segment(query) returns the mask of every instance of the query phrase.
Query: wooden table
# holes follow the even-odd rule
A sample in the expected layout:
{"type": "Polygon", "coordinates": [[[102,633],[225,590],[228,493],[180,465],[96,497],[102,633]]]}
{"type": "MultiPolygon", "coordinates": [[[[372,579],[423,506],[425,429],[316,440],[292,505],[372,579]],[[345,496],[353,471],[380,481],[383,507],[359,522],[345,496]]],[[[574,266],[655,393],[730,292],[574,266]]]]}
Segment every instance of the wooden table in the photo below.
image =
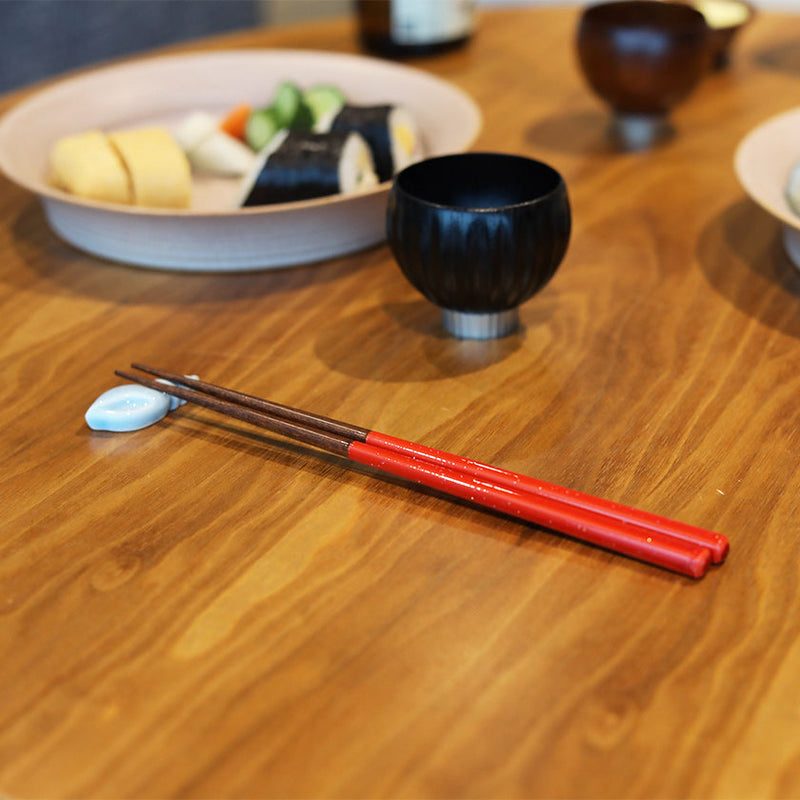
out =
{"type": "MultiPolygon", "coordinates": [[[[0,794],[18,797],[365,797],[756,798],[800,796],[800,500],[798,456],[800,405],[800,278],[781,250],[778,224],[746,198],[733,173],[733,151],[746,132],[800,99],[800,17],[762,13],[737,43],[731,69],[710,75],[673,116],[678,136],[655,150],[621,155],[606,139],[608,115],[578,74],[572,43],[577,8],[488,10],[469,49],[418,64],[468,90],[484,110],[486,125],[475,148],[521,153],[550,162],[566,177],[575,216],[569,254],[549,287],[523,306],[521,333],[489,343],[457,341],[442,334],[437,311],[404,282],[386,247],[305,267],[252,274],[185,275],[119,266],[77,252],[50,233],[35,198],[0,179],[2,442],[0,573],[0,794]],[[722,532],[732,541],[729,559],[697,582],[372,473],[200,409],[184,408],[156,426],[127,435],[91,433],[82,420],[88,406],[133,359],[153,363],[480,459],[722,532]]],[[[344,20],[288,29],[248,32],[181,49],[265,45],[356,51],[353,23],[344,20]]]]}

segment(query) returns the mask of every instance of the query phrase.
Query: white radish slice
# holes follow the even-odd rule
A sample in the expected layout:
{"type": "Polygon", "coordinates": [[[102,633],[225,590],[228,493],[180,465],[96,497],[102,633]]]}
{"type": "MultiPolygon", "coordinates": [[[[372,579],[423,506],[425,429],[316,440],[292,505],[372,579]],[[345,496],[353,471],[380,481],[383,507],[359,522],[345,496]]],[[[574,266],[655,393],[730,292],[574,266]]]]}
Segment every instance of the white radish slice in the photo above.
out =
{"type": "Polygon", "coordinates": [[[214,133],[218,128],[218,123],[215,117],[205,111],[195,111],[185,119],[174,133],[174,138],[187,155],[205,139],[214,133]]]}
{"type": "Polygon", "coordinates": [[[245,175],[251,170],[257,155],[241,141],[221,130],[217,130],[188,152],[189,159],[193,167],[198,171],[223,176],[239,177],[245,175]]]}

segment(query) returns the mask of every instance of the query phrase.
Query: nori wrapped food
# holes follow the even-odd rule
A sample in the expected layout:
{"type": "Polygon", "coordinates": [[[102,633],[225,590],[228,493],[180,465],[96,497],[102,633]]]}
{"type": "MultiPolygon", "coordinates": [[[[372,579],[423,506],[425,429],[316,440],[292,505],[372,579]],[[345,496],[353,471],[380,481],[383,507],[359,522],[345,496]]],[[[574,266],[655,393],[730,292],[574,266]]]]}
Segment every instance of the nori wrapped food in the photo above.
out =
{"type": "Polygon", "coordinates": [[[330,128],[331,132],[357,132],[364,138],[371,150],[378,180],[382,182],[390,180],[395,173],[409,164],[419,155],[420,145],[417,127],[408,112],[400,106],[388,105],[364,106],[344,105],[332,121],[330,128]]]}
{"type": "Polygon", "coordinates": [[[245,207],[297,201],[343,193],[350,193],[377,184],[371,153],[362,136],[351,132],[314,133],[305,131],[288,131],[278,137],[270,147],[266,149],[245,181],[240,205],[245,207]]]}

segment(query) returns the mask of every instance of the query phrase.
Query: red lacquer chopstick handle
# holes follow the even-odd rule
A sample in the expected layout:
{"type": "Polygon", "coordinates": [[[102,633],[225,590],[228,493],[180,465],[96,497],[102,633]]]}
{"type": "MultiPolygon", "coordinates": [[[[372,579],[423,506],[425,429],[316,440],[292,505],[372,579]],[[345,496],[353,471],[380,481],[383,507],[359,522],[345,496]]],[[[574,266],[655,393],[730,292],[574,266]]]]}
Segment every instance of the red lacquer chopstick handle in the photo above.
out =
{"type": "Polygon", "coordinates": [[[713,563],[721,563],[728,553],[729,545],[727,538],[720,534],[644,511],[526,476],[375,431],[370,431],[366,438],[367,443],[416,459],[421,459],[429,463],[460,471],[477,479],[488,481],[516,490],[529,492],[541,497],[562,501],[618,521],[628,521],[644,527],[656,533],[662,533],[685,541],[699,544],[709,550],[713,563]]]}
{"type": "Polygon", "coordinates": [[[636,526],[607,518],[584,509],[571,507],[560,501],[497,485],[490,485],[441,465],[429,464],[386,449],[359,442],[353,442],[348,449],[348,455],[352,460],[413,481],[458,497],[520,518],[604,548],[695,578],[703,577],[712,557],[708,549],[697,544],[685,542],[654,532],[644,531],[636,526]]]}

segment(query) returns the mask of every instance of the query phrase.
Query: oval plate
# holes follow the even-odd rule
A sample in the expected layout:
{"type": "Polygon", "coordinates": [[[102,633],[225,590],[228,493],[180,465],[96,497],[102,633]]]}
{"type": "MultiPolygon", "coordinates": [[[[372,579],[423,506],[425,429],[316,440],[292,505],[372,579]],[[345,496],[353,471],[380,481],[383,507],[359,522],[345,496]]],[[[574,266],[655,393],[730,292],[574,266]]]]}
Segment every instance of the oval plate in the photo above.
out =
{"type": "Polygon", "coordinates": [[[787,186],[791,170],[800,160],[800,107],[770,118],[746,135],[737,148],[734,161],[735,171],[742,186],[750,197],[761,207],[786,224],[800,229],[800,216],[793,211],[787,200],[787,186]]]}
{"type": "Polygon", "coordinates": [[[8,112],[0,122],[0,168],[9,179],[39,196],[53,232],[74,246],[104,258],[138,266],[190,271],[243,271],[300,265],[354,252],[381,242],[385,237],[385,208],[391,181],[359,194],[245,209],[234,208],[239,184],[236,180],[195,177],[192,208],[178,211],[113,205],[76,198],[47,184],[49,150],[58,138],[91,128],[111,129],[158,123],[174,129],[190,112],[200,109],[221,115],[238,103],[249,102],[255,107],[267,105],[280,82],[290,80],[305,88],[318,82],[338,85],[353,104],[397,104],[406,106],[419,124],[426,156],[463,151],[474,142],[483,124],[477,104],[459,88],[424,71],[367,57],[310,51],[265,49],[225,51],[150,58],[99,69],[57,83],[37,93],[8,112]]]}
{"type": "Polygon", "coordinates": [[[800,161],[800,108],[795,108],[770,118],[746,135],[737,148],[734,160],[735,171],[742,186],[751,199],[782,223],[782,238],[785,251],[795,266],[800,269],[800,215],[793,210],[788,200],[787,189],[790,175],[800,161]]]}

